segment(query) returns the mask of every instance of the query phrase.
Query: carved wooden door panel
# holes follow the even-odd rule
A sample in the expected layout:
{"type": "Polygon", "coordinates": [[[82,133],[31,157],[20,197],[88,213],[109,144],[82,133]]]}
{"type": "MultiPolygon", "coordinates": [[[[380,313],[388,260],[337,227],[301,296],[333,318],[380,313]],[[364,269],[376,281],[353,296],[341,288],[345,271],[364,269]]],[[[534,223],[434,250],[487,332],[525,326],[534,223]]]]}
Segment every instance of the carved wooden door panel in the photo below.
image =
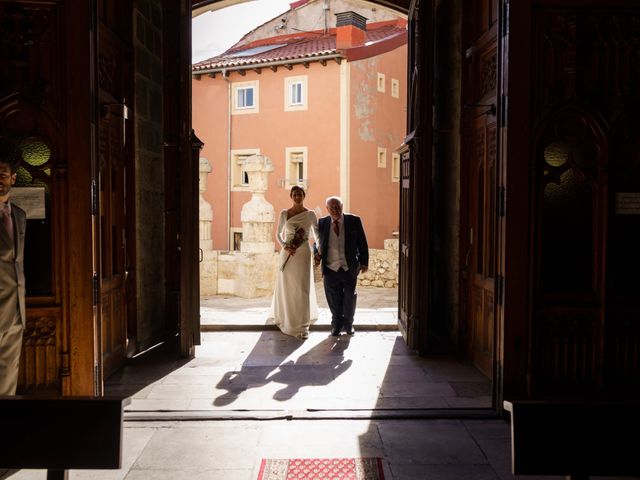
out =
{"type": "Polygon", "coordinates": [[[640,383],[639,355],[640,347],[640,298],[638,294],[640,263],[638,244],[640,240],[640,145],[637,112],[640,107],[640,61],[639,40],[640,8],[630,1],[627,8],[558,10],[542,9],[534,10],[533,35],[534,56],[549,59],[537,65],[531,76],[537,79],[531,100],[532,116],[535,133],[532,154],[532,193],[531,270],[532,298],[531,321],[532,343],[531,388],[533,395],[590,396],[637,394],[640,383]]]}
{"type": "Polygon", "coordinates": [[[411,206],[411,153],[408,146],[399,151],[401,158],[400,213],[400,225],[399,280],[399,328],[406,342],[410,342],[408,336],[413,327],[411,315],[410,293],[412,286],[410,272],[410,240],[412,236],[411,227],[412,224],[410,216],[411,206]]]}
{"type": "Polygon", "coordinates": [[[467,349],[474,364],[488,377],[492,379],[495,329],[494,316],[496,229],[496,147],[497,133],[495,121],[487,125],[487,116],[481,115],[474,120],[468,138],[472,148],[469,155],[471,171],[469,177],[468,193],[469,199],[469,245],[465,260],[468,285],[467,332],[467,349]]]}
{"type": "Polygon", "coordinates": [[[11,195],[11,201],[27,211],[27,227],[25,239],[24,268],[26,283],[26,323],[20,360],[19,393],[30,393],[34,391],[69,394],[69,343],[67,334],[68,316],[64,307],[70,287],[66,272],[69,244],[65,239],[68,223],[65,199],[68,193],[69,154],[65,140],[65,129],[68,121],[65,115],[65,105],[67,101],[63,72],[59,65],[64,64],[63,44],[66,31],[63,2],[2,1],[0,5],[0,55],[2,66],[0,70],[0,134],[16,141],[22,160],[11,195]]]}
{"type": "Polygon", "coordinates": [[[127,348],[126,262],[127,242],[125,194],[129,135],[127,120],[126,92],[130,85],[129,66],[126,61],[127,45],[126,41],[128,30],[116,27],[117,12],[127,12],[123,7],[127,2],[98,3],[98,84],[99,88],[97,192],[99,252],[99,296],[100,326],[99,330],[103,379],[124,364],[127,348]]]}
{"type": "Polygon", "coordinates": [[[472,46],[465,51],[466,69],[463,80],[463,95],[464,101],[462,150],[463,154],[462,230],[461,237],[461,257],[463,276],[464,305],[463,336],[468,357],[487,377],[493,378],[496,333],[495,324],[495,307],[497,252],[497,217],[498,177],[497,154],[498,131],[497,127],[498,51],[498,1],[484,0],[469,5],[470,10],[464,24],[464,41],[472,46]]]}
{"type": "Polygon", "coordinates": [[[103,370],[105,378],[123,364],[126,351],[126,334],[125,277],[125,245],[124,178],[125,170],[123,154],[123,142],[124,138],[123,123],[124,119],[117,113],[108,113],[106,118],[101,119],[99,127],[99,197],[98,201],[100,225],[100,301],[101,335],[103,370]]]}

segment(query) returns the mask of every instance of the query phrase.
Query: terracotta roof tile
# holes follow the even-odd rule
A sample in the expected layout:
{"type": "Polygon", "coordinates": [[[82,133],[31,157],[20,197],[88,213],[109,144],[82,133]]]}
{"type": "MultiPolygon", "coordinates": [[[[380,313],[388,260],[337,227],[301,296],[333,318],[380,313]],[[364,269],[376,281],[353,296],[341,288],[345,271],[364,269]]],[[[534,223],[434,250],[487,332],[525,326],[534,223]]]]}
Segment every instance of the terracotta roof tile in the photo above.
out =
{"type": "MultiPolygon", "coordinates": [[[[284,62],[288,60],[296,61],[334,54],[341,54],[336,49],[336,39],[335,30],[325,34],[312,32],[294,36],[274,37],[266,41],[262,40],[238,47],[232,48],[220,55],[194,64],[192,68],[194,72],[206,70],[247,66],[258,66],[265,63],[284,62]]],[[[401,34],[406,34],[405,25],[387,24],[367,31],[366,43],[374,43],[383,41],[401,34]]]]}

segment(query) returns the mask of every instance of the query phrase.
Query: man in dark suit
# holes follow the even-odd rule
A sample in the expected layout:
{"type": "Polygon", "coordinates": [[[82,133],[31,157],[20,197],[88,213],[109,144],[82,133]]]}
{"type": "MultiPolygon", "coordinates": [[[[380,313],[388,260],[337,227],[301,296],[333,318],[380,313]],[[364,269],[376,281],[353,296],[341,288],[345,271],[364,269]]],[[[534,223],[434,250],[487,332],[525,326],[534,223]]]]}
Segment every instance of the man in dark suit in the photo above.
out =
{"type": "Polygon", "coordinates": [[[332,315],[332,325],[331,336],[339,336],[342,329],[349,335],[355,334],[353,323],[357,297],[356,286],[358,274],[366,272],[368,268],[369,253],[367,241],[361,220],[357,215],[343,214],[343,202],[339,197],[333,196],[326,199],[326,208],[330,215],[319,219],[319,246],[315,246],[315,264],[322,263],[323,280],[326,298],[332,315]]]}
{"type": "Polygon", "coordinates": [[[5,137],[0,139],[0,395],[14,395],[17,387],[20,353],[25,322],[25,286],[23,264],[24,241],[26,226],[26,214],[22,209],[9,201],[9,193],[16,180],[16,173],[19,161],[19,153],[12,141],[5,137]]]}

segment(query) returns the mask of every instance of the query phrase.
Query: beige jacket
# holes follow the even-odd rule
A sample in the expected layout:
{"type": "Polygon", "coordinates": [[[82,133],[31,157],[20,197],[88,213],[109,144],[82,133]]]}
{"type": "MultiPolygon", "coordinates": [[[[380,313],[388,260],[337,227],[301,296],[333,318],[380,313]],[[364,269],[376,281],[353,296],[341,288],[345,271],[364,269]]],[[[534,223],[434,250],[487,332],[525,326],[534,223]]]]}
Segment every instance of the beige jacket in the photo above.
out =
{"type": "Polygon", "coordinates": [[[8,329],[12,324],[16,308],[19,308],[22,323],[25,324],[25,291],[24,262],[24,244],[26,225],[26,215],[24,211],[12,203],[11,208],[14,226],[15,248],[12,244],[4,228],[0,225],[0,331],[8,329]]]}

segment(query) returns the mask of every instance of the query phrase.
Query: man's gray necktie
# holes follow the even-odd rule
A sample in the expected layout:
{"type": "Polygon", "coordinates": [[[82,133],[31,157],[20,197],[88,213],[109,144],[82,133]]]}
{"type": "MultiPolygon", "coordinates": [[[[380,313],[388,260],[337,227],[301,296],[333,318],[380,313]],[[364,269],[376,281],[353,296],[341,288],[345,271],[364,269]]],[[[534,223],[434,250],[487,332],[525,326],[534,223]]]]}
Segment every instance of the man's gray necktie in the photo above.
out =
{"type": "Polygon", "coordinates": [[[2,216],[2,222],[5,229],[12,243],[13,243],[14,239],[13,224],[10,211],[9,202],[4,203],[0,209],[0,216],[2,216]]]}

